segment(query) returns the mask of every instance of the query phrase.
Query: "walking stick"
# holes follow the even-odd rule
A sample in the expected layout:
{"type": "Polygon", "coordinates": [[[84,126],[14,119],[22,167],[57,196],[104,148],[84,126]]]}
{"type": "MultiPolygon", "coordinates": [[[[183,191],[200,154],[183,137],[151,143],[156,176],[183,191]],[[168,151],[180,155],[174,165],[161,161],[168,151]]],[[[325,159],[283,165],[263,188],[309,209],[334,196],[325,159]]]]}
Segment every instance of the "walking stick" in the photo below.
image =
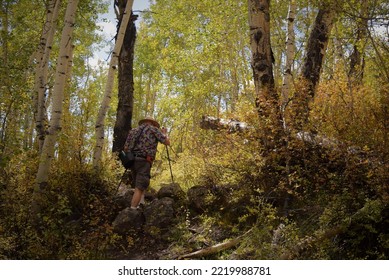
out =
{"type": "Polygon", "coordinates": [[[128,169],[126,168],[122,176],[121,175],[121,179],[118,185],[116,190],[115,195],[115,197],[118,193],[119,188],[123,180],[123,178],[126,173],[128,169]]]}
{"type": "Polygon", "coordinates": [[[166,148],[167,156],[169,164],[171,176],[172,182],[174,185],[174,180],[172,171],[171,162],[168,149],[168,147],[166,144],[166,148]]]}

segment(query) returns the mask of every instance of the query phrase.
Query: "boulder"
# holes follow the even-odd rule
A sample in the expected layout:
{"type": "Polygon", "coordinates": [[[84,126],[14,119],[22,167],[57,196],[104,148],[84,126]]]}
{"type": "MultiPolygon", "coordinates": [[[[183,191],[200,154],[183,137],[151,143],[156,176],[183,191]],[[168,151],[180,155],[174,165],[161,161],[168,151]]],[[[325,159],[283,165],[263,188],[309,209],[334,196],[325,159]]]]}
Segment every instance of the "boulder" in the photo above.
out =
{"type": "Polygon", "coordinates": [[[169,184],[161,185],[161,186],[157,194],[157,197],[160,199],[166,197],[168,197],[173,199],[176,201],[180,201],[184,199],[185,198],[185,194],[179,184],[175,183],[173,183],[169,184]]]}
{"type": "Polygon", "coordinates": [[[156,199],[157,197],[157,192],[156,190],[152,188],[148,188],[145,193],[145,200],[146,202],[150,202],[156,199]]]}
{"type": "Polygon", "coordinates": [[[122,210],[126,208],[131,206],[131,202],[134,191],[134,189],[124,188],[120,188],[117,194],[114,198],[114,200],[113,200],[118,210],[122,210]]]}
{"type": "Polygon", "coordinates": [[[145,206],[144,212],[145,220],[145,228],[150,230],[154,228],[161,229],[166,229],[170,227],[175,221],[176,214],[174,205],[175,201],[169,197],[162,197],[164,198],[154,200],[151,204],[145,206]]]}
{"type": "Polygon", "coordinates": [[[141,229],[145,221],[145,220],[143,213],[139,210],[135,210],[128,207],[123,210],[119,212],[118,216],[115,219],[112,225],[113,227],[113,231],[120,234],[124,234],[128,233],[132,231],[141,229]]]}
{"type": "Polygon", "coordinates": [[[207,186],[194,186],[189,189],[187,193],[189,208],[199,213],[205,212],[208,208],[209,209],[212,204],[214,200],[214,196],[212,193],[212,188],[207,186]]]}
{"type": "Polygon", "coordinates": [[[249,202],[250,198],[249,194],[241,190],[238,186],[233,186],[228,185],[224,186],[195,186],[189,189],[187,193],[189,209],[196,213],[200,213],[212,211],[219,211],[223,213],[223,216],[227,215],[233,217],[237,216],[242,215],[246,213],[246,209],[245,205],[249,202]]]}
{"type": "MultiPolygon", "coordinates": [[[[120,186],[116,195],[114,198],[114,202],[117,208],[117,209],[122,210],[126,208],[131,206],[131,202],[134,191],[134,189],[127,186],[120,186]]],[[[150,188],[146,190],[145,197],[145,202],[150,202],[157,198],[157,193],[154,189],[150,188]]]]}

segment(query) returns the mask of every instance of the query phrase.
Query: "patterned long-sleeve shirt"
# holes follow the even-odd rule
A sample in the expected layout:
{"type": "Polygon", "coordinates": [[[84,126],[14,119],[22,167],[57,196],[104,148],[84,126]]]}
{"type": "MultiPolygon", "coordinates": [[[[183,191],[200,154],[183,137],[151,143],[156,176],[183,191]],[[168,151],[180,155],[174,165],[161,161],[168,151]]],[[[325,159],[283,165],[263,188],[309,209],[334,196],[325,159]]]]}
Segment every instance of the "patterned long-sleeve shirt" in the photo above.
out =
{"type": "Polygon", "coordinates": [[[166,137],[158,128],[146,123],[136,128],[132,129],[128,134],[125,144],[125,147],[128,147],[128,149],[133,151],[137,156],[146,158],[148,156],[154,159],[157,151],[158,142],[165,143],[166,137]],[[137,137],[139,137],[135,146],[134,148],[134,142],[136,141],[137,137]]]}

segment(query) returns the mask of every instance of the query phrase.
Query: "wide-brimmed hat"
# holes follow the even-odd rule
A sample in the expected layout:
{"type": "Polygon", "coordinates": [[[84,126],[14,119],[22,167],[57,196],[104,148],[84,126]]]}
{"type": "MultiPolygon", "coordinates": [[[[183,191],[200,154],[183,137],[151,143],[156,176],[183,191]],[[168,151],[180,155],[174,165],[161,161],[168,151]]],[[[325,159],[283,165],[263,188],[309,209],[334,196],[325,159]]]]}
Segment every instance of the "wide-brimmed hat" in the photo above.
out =
{"type": "Polygon", "coordinates": [[[146,122],[150,122],[151,123],[158,128],[160,128],[160,124],[153,118],[148,116],[146,117],[145,118],[140,120],[138,124],[141,125],[146,122]]]}

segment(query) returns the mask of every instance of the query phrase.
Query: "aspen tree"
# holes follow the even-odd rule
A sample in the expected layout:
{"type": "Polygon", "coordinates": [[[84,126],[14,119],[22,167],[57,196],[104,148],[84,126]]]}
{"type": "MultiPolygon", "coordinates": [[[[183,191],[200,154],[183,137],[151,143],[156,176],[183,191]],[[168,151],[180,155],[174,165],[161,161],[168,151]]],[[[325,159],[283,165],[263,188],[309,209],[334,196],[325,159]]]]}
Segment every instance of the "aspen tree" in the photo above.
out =
{"type": "Polygon", "coordinates": [[[296,9],[296,5],[295,0],[290,0],[289,5],[289,9],[287,19],[287,32],[286,47],[286,51],[285,66],[283,74],[282,97],[282,113],[286,107],[290,97],[291,86],[293,77],[292,74],[292,69],[295,52],[295,41],[294,24],[296,9]]]}
{"type": "Polygon", "coordinates": [[[66,77],[63,102],[62,131],[60,139],[58,140],[59,146],[58,157],[60,161],[64,163],[69,158],[70,150],[74,148],[72,145],[69,145],[69,136],[71,124],[70,106],[71,102],[70,103],[71,95],[71,84],[73,65],[73,58],[75,46],[72,44],[68,44],[68,57],[69,57],[66,70],[66,77]]]}
{"type": "Polygon", "coordinates": [[[36,186],[34,190],[34,193],[32,209],[34,218],[36,218],[40,211],[42,195],[47,185],[51,164],[51,162],[54,156],[54,152],[58,134],[61,129],[61,122],[63,106],[64,90],[66,83],[66,77],[67,79],[66,70],[68,69],[69,53],[69,45],[72,41],[72,36],[74,28],[76,12],[79,0],[69,0],[66,11],[65,18],[65,24],[61,35],[59,55],[57,61],[57,67],[55,77],[55,82],[53,90],[53,99],[51,113],[51,118],[49,124],[48,131],[44,141],[36,179],[36,186]]]}
{"type": "Polygon", "coordinates": [[[112,97],[112,91],[114,82],[115,74],[117,68],[118,62],[118,58],[124,38],[129,20],[130,20],[133,2],[133,0],[128,0],[122,19],[114,48],[110,62],[109,67],[107,81],[104,94],[103,100],[100,108],[98,114],[95,127],[95,137],[96,142],[94,150],[93,161],[93,166],[95,169],[99,169],[101,165],[102,154],[104,143],[104,125],[106,114],[110,106],[110,102],[112,97]]]}
{"type": "Polygon", "coordinates": [[[47,83],[47,78],[49,59],[54,38],[54,34],[56,29],[56,23],[58,16],[61,0],[51,0],[47,6],[46,21],[43,28],[37,51],[36,59],[35,80],[35,105],[34,103],[35,111],[35,127],[36,127],[39,150],[41,152],[46,132],[46,124],[47,120],[45,102],[45,94],[47,83]]]}
{"type": "Polygon", "coordinates": [[[282,129],[282,120],[279,108],[279,100],[278,95],[275,89],[275,85],[273,71],[273,55],[271,47],[270,34],[270,0],[248,0],[249,16],[250,42],[252,55],[251,66],[253,71],[253,75],[256,95],[256,104],[263,132],[262,140],[265,147],[269,150],[273,149],[280,144],[282,129]]]}
{"type": "Polygon", "coordinates": [[[335,20],[336,12],[336,8],[329,5],[326,5],[319,9],[309,37],[306,49],[301,76],[299,79],[299,87],[296,91],[293,100],[291,118],[294,121],[292,125],[296,131],[301,131],[306,123],[308,122],[309,116],[309,105],[312,99],[314,98],[316,90],[320,77],[331,32],[335,20]]]}

